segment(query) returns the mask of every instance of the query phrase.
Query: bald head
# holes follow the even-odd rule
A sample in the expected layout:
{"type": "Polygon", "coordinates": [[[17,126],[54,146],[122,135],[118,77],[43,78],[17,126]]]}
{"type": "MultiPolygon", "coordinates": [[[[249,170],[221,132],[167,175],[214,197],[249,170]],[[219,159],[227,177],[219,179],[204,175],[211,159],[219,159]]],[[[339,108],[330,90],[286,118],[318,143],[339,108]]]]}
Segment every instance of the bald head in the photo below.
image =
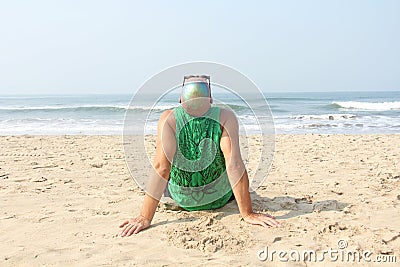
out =
{"type": "Polygon", "coordinates": [[[203,82],[188,82],[183,86],[182,91],[182,97],[183,102],[197,98],[202,97],[209,97],[210,95],[210,91],[207,83],[203,82]]]}
{"type": "Polygon", "coordinates": [[[197,116],[201,115],[207,111],[210,107],[211,101],[211,94],[209,85],[207,80],[198,77],[194,77],[186,80],[182,88],[181,99],[182,105],[186,112],[193,115],[197,116]]]}

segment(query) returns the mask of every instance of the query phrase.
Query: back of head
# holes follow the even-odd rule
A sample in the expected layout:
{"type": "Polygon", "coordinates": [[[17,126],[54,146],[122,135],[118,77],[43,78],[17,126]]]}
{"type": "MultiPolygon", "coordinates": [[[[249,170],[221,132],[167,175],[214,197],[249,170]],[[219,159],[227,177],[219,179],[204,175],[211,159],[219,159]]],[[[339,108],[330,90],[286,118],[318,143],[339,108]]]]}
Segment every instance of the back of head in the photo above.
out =
{"type": "Polygon", "coordinates": [[[210,87],[209,76],[185,76],[182,88],[181,101],[182,105],[186,112],[192,115],[196,116],[200,116],[207,112],[210,109],[212,100],[211,97],[211,92],[210,87]]]}

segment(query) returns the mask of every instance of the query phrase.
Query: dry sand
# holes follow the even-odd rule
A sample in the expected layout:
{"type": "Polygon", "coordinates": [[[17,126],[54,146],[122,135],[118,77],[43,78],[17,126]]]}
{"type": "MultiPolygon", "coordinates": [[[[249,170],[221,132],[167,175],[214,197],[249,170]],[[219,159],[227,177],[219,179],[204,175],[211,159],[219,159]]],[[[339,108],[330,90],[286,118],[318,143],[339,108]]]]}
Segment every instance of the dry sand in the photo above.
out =
{"type": "MultiPolygon", "coordinates": [[[[135,236],[121,238],[118,226],[125,219],[139,213],[143,195],[130,175],[125,164],[121,136],[0,136],[0,266],[72,265],[76,266],[163,265],[218,266],[261,265],[314,266],[314,262],[282,263],[275,257],[273,262],[259,260],[256,253],[268,246],[268,250],[311,250],[338,249],[337,241],[342,239],[347,242],[349,251],[373,251],[372,260],[377,254],[394,255],[400,260],[400,135],[277,135],[275,160],[267,180],[257,193],[252,196],[255,210],[267,210],[281,221],[282,227],[275,229],[249,225],[240,220],[236,203],[232,202],[220,210],[196,212],[174,211],[159,209],[153,221],[153,226],[135,236]]],[[[327,259],[323,265],[342,266],[341,262],[331,263],[327,259]]]]}

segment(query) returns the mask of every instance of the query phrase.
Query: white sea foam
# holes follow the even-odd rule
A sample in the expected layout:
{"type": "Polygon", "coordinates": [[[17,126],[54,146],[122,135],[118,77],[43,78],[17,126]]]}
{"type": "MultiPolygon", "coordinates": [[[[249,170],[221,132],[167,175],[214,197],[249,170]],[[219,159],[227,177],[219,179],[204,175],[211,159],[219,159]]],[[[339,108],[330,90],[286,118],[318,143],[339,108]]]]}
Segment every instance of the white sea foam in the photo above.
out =
{"type": "Polygon", "coordinates": [[[390,110],[400,110],[400,102],[396,101],[392,102],[363,102],[353,101],[337,102],[336,101],[332,102],[333,105],[337,105],[339,108],[348,109],[369,110],[381,111],[390,110]]]}
{"type": "Polygon", "coordinates": [[[357,118],[357,115],[353,114],[301,114],[299,115],[294,115],[289,117],[290,119],[301,120],[349,120],[357,118]]]}
{"type": "Polygon", "coordinates": [[[171,109],[176,106],[170,105],[157,105],[153,106],[149,105],[145,106],[146,105],[140,106],[114,105],[58,105],[44,105],[42,106],[6,106],[0,107],[0,110],[9,111],[29,111],[52,110],[61,110],[59,111],[66,110],[85,109],[87,110],[94,109],[92,110],[111,109],[117,109],[124,110],[128,109],[133,110],[160,110],[171,109]]]}

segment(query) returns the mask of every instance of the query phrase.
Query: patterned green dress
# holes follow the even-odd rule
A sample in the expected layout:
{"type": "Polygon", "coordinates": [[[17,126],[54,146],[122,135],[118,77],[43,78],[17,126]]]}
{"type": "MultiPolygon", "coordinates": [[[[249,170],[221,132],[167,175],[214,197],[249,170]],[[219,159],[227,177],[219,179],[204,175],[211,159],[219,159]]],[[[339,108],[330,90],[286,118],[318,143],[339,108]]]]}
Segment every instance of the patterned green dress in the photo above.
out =
{"type": "Polygon", "coordinates": [[[222,133],[220,126],[220,107],[211,107],[203,116],[199,117],[191,116],[181,106],[174,109],[174,113],[176,120],[176,133],[177,149],[172,162],[168,187],[171,195],[178,205],[187,210],[203,210],[220,208],[226,204],[232,195],[232,191],[226,171],[224,156],[220,148],[220,141],[222,133]]]}

